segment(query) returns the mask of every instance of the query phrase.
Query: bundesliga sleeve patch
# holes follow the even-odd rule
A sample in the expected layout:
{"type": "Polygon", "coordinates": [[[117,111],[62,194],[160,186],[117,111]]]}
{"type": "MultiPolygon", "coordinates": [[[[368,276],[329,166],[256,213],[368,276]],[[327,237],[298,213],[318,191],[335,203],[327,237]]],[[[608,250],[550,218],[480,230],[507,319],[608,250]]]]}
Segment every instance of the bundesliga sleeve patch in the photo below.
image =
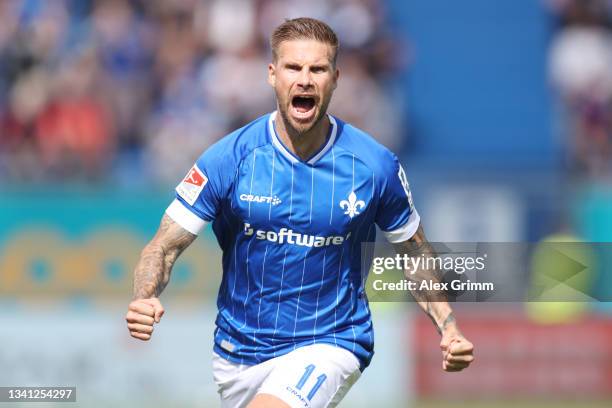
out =
{"type": "Polygon", "coordinates": [[[208,179],[201,171],[196,165],[194,165],[183,180],[177,187],[176,190],[179,196],[185,200],[188,203],[193,206],[199,195],[207,183],[208,179]]]}

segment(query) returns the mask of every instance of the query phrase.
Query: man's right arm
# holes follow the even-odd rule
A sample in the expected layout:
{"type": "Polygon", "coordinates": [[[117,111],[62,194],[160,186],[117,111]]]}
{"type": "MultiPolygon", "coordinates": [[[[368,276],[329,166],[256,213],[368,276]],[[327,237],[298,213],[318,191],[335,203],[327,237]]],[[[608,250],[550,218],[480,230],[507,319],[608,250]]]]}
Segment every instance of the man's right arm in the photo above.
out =
{"type": "Polygon", "coordinates": [[[154,297],[158,297],[168,283],[173,265],[180,254],[195,240],[196,236],[186,230],[165,214],[162,219],[158,231],[150,243],[146,245],[141,254],[140,259],[134,271],[134,284],[133,299],[141,299],[154,297]]]}
{"type": "Polygon", "coordinates": [[[144,248],[134,272],[134,280],[133,299],[129,306],[126,319],[130,333],[133,337],[143,340],[149,340],[153,331],[153,323],[158,323],[164,311],[158,297],[164,289],[169,281],[172,268],[179,255],[195,240],[196,236],[182,227],[165,214],[162,219],[158,230],[155,236],[144,248]]]}

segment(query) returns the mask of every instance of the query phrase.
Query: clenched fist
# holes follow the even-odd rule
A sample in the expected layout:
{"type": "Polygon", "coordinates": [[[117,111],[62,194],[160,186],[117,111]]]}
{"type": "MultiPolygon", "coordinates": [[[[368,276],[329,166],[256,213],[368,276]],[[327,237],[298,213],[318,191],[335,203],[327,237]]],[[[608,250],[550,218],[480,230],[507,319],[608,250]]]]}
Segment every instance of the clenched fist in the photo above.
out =
{"type": "Polygon", "coordinates": [[[150,298],[148,299],[136,299],[129,304],[128,310],[126,317],[127,326],[132,337],[145,341],[150,339],[154,329],[154,323],[159,323],[161,318],[164,314],[164,310],[162,305],[158,298],[150,298]]]}
{"type": "Polygon", "coordinates": [[[458,330],[452,329],[444,331],[440,346],[443,356],[443,363],[442,367],[444,371],[451,372],[460,371],[469,366],[473,362],[474,358],[473,350],[474,350],[473,344],[466,339],[458,330]]]}

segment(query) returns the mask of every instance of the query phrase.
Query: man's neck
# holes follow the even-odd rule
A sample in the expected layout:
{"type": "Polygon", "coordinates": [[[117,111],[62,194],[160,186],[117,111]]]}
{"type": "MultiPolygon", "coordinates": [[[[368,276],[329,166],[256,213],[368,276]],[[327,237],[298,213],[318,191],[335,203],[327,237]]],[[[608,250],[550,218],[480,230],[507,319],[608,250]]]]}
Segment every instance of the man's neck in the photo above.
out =
{"type": "Polygon", "coordinates": [[[317,151],[321,148],[326,141],[331,124],[327,114],[311,129],[307,132],[302,134],[297,133],[290,125],[286,124],[280,112],[276,117],[275,122],[276,133],[286,147],[294,154],[304,161],[309,159],[317,151]]]}

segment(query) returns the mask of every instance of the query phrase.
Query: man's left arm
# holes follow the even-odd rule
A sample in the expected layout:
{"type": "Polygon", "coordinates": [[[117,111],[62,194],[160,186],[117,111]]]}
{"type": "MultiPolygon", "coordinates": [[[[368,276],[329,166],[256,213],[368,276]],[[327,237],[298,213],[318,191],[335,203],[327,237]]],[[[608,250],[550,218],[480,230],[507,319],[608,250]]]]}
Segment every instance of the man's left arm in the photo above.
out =
{"type": "MultiPolygon", "coordinates": [[[[423,310],[431,319],[442,338],[440,344],[443,357],[443,369],[449,372],[460,371],[469,366],[474,361],[473,344],[465,338],[459,329],[448,300],[446,290],[415,290],[410,291],[412,295],[423,310]]],[[[409,240],[394,244],[396,252],[410,256],[436,256],[434,249],[426,238],[422,226],[420,224],[417,230],[409,240]]],[[[405,278],[416,283],[415,287],[419,289],[421,281],[442,282],[443,277],[441,271],[434,269],[427,269],[425,264],[420,263],[421,268],[411,271],[405,270],[405,278]]]]}

